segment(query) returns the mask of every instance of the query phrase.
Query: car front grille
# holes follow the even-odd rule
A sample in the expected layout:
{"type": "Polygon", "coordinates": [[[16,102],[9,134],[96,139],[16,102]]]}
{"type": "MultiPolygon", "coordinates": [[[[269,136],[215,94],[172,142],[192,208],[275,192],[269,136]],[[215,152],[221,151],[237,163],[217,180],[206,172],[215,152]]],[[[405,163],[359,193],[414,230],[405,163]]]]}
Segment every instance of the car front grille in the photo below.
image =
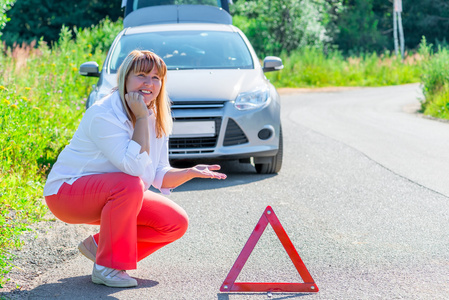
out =
{"type": "Polygon", "coordinates": [[[169,138],[169,154],[188,154],[209,153],[213,152],[217,144],[218,137],[222,119],[219,117],[211,117],[209,118],[176,118],[175,121],[211,121],[211,120],[215,121],[215,135],[212,137],[196,137],[174,138],[169,138]]]}
{"type": "Polygon", "coordinates": [[[211,148],[215,147],[217,139],[216,137],[199,137],[197,138],[170,138],[170,150],[178,149],[199,148],[211,148]]]}

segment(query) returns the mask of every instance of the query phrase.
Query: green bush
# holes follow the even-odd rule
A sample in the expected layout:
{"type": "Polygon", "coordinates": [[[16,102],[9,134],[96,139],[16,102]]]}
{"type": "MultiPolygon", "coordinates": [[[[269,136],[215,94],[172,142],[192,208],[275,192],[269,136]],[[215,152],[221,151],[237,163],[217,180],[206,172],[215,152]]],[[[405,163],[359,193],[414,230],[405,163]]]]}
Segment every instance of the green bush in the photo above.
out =
{"type": "Polygon", "coordinates": [[[97,51],[107,52],[113,41],[117,35],[120,30],[123,29],[123,21],[121,18],[114,22],[112,22],[110,18],[107,17],[101,21],[97,25],[93,25],[87,28],[74,28],[74,32],[76,36],[76,47],[90,52],[97,51]]]}
{"type": "Polygon", "coordinates": [[[433,54],[433,46],[426,43],[426,39],[423,37],[420,48],[420,52],[423,58],[423,73],[422,78],[424,99],[422,103],[422,109],[425,114],[438,118],[449,119],[449,50],[446,48],[438,47],[437,52],[433,54]]]}

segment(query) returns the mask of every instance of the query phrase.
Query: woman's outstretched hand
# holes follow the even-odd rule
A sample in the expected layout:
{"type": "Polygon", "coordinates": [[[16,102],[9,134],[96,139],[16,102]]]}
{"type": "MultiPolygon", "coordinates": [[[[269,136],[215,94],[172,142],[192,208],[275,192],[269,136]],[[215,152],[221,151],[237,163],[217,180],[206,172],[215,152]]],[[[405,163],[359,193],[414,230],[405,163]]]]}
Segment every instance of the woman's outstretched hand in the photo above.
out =
{"type": "Polygon", "coordinates": [[[214,172],[221,169],[220,165],[210,165],[200,164],[193,167],[180,169],[174,168],[170,169],[165,175],[163,179],[162,188],[168,188],[172,189],[194,178],[199,178],[222,179],[226,179],[227,177],[224,173],[214,172]]]}
{"type": "Polygon", "coordinates": [[[191,172],[196,176],[193,177],[201,178],[222,179],[226,179],[227,175],[217,172],[213,172],[221,169],[220,165],[210,165],[200,164],[191,168],[191,172]]]}

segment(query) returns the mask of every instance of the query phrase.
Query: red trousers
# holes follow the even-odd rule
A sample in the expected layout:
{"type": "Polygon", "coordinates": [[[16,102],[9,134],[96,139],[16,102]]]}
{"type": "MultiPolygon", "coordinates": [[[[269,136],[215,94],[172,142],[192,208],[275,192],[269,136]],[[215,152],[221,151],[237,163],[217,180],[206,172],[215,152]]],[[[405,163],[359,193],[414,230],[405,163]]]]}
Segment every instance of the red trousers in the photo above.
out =
{"type": "Polygon", "coordinates": [[[98,245],[96,257],[96,264],[116,269],[125,270],[136,269],[137,262],[164,246],[182,237],[188,228],[188,218],[186,212],[179,206],[168,198],[148,190],[144,191],[144,187],[139,177],[130,176],[124,173],[108,173],[80,177],[71,185],[64,183],[59,190],[58,194],[45,197],[48,207],[57,218],[64,222],[74,224],[91,224],[100,225],[100,232],[93,236],[98,245]]]}

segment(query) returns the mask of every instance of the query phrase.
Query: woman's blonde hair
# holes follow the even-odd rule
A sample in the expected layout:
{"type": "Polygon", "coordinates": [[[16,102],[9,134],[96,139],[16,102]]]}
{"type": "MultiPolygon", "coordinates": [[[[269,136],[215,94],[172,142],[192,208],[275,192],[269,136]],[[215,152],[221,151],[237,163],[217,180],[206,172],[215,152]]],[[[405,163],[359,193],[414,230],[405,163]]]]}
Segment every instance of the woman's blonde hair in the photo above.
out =
{"type": "Polygon", "coordinates": [[[135,118],[130,109],[125,99],[125,95],[127,94],[126,85],[126,81],[131,71],[138,73],[142,72],[148,74],[155,68],[156,68],[158,76],[161,78],[161,89],[155,101],[156,131],[157,138],[161,138],[163,135],[168,136],[171,132],[173,124],[171,113],[170,102],[166,90],[166,79],[167,67],[163,60],[157,55],[150,51],[140,50],[134,50],[125,58],[118,71],[117,77],[119,94],[123,105],[130,120],[135,124],[135,118]]]}

